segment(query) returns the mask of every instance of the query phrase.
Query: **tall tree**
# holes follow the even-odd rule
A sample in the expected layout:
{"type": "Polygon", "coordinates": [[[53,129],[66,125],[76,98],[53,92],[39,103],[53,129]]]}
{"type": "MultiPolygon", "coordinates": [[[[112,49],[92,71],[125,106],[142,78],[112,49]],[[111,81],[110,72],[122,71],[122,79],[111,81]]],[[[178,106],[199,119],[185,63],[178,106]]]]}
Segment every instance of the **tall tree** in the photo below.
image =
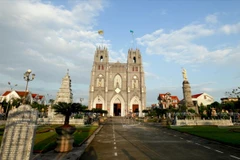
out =
{"type": "Polygon", "coordinates": [[[237,88],[232,90],[232,92],[225,92],[225,94],[229,97],[239,98],[237,99],[240,100],[240,87],[237,88]]]}

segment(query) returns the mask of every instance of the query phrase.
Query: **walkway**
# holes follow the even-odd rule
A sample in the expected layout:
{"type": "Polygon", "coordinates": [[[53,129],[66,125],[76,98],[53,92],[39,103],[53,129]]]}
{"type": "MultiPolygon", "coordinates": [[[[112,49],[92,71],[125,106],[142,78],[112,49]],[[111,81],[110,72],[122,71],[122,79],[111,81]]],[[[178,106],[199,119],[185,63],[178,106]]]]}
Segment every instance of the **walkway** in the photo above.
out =
{"type": "Polygon", "coordinates": [[[109,118],[109,119],[98,134],[95,137],[90,145],[89,145],[80,159],[83,160],[113,160],[111,159],[120,160],[146,160],[150,159],[177,160],[186,160],[190,159],[199,160],[212,160],[216,159],[221,160],[234,160],[240,159],[240,151],[239,149],[221,145],[221,144],[186,134],[181,133],[173,130],[161,127],[159,124],[153,125],[149,125],[137,123],[133,123],[131,120],[125,119],[119,117],[109,118]]]}

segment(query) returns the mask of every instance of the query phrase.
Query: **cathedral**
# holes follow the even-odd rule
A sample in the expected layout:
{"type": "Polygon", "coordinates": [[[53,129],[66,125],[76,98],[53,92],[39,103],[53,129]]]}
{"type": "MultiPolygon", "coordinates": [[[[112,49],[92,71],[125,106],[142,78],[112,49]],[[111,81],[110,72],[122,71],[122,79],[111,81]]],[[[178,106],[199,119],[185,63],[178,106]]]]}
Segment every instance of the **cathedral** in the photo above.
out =
{"type": "Polygon", "coordinates": [[[108,112],[108,115],[113,116],[125,116],[131,114],[129,113],[138,112],[140,117],[142,114],[142,110],[144,110],[146,106],[146,90],[144,73],[141,54],[137,48],[136,50],[130,49],[128,51],[127,63],[114,62],[109,62],[109,57],[107,48],[103,47],[104,48],[98,47],[95,52],[91,75],[91,80],[89,90],[89,109],[97,108],[109,111],[108,112]]]}

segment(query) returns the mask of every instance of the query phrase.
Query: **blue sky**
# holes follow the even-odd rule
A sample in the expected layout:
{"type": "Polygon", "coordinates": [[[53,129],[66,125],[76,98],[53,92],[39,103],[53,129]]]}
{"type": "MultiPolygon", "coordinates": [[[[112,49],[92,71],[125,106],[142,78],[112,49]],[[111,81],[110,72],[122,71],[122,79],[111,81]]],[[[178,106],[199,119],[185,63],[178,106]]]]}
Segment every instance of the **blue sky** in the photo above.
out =
{"type": "Polygon", "coordinates": [[[72,88],[75,102],[79,101],[80,96],[85,99],[83,103],[88,104],[88,96],[91,70],[95,48],[103,42],[108,48],[111,61],[126,62],[126,58],[128,49],[138,47],[141,52],[144,65],[147,93],[147,106],[157,102],[157,94],[169,92],[182,100],[182,77],[181,70],[183,66],[187,71],[188,79],[191,85],[193,94],[205,92],[211,95],[216,101],[225,96],[225,92],[239,86],[240,76],[240,68],[239,64],[240,54],[240,0],[205,0],[201,1],[193,0],[99,0],[88,0],[65,1],[61,0],[49,1],[34,0],[30,1],[10,1],[2,0],[0,4],[0,49],[1,53],[0,66],[0,93],[10,88],[7,82],[18,85],[15,90],[24,90],[26,82],[22,78],[25,71],[30,67],[36,75],[36,79],[29,84],[29,90],[35,93],[52,95],[47,98],[55,98],[61,84],[61,80],[69,68],[72,81],[72,88]],[[104,37],[99,36],[96,31],[104,29],[104,37]],[[134,30],[134,40],[133,40],[129,30],[134,30]]]}

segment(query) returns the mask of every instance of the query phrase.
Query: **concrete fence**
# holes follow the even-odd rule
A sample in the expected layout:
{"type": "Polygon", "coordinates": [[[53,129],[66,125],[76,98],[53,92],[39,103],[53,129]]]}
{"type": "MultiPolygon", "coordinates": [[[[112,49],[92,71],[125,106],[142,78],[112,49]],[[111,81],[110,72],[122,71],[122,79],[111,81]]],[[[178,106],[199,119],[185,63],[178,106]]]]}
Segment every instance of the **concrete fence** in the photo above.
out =
{"type": "Polygon", "coordinates": [[[202,119],[204,120],[198,119],[186,119],[182,120],[182,119],[180,120],[176,118],[175,123],[176,126],[192,125],[210,125],[225,126],[233,126],[232,120],[231,118],[229,119],[211,119],[206,120],[202,119]]]}
{"type": "MultiPolygon", "coordinates": [[[[64,118],[55,119],[45,118],[38,118],[38,120],[37,124],[41,125],[46,124],[64,124],[64,118]]],[[[84,119],[72,119],[74,118],[70,119],[70,124],[79,125],[84,125],[84,119]]]]}

